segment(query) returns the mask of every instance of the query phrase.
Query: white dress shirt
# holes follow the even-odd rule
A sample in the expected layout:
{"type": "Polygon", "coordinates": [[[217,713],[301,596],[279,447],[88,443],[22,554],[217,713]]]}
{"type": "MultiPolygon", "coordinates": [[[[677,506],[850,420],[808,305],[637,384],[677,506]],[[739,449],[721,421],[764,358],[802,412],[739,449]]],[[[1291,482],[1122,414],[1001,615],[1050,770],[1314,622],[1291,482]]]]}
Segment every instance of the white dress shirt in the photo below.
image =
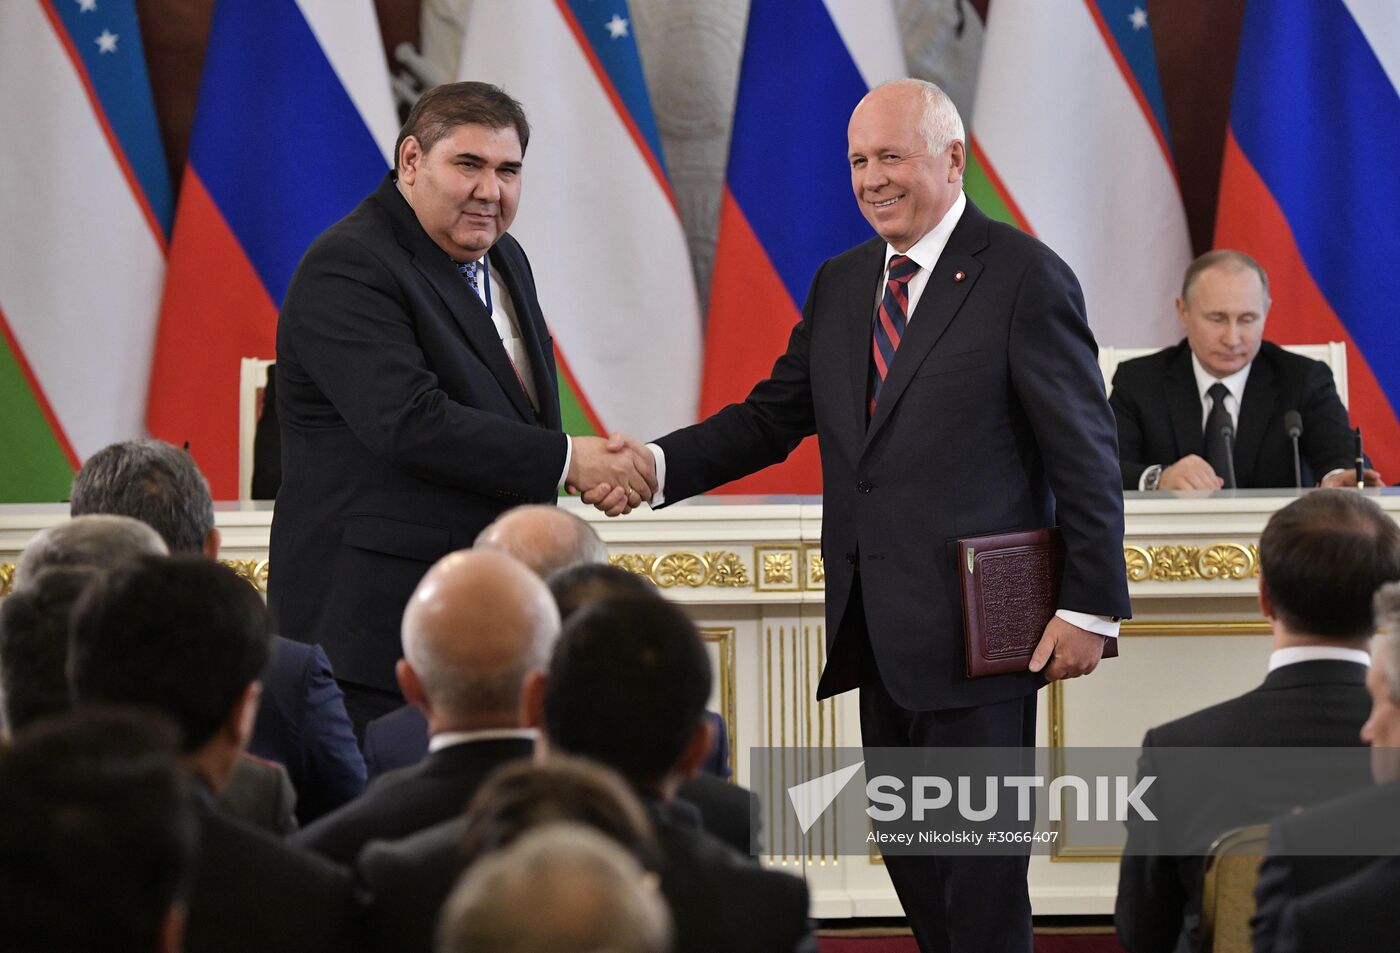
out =
{"type": "Polygon", "coordinates": [[[1371,660],[1369,653],[1364,650],[1329,646],[1293,646],[1274,650],[1270,655],[1268,671],[1272,672],[1281,667],[1302,662],[1322,660],[1333,660],[1353,662],[1370,668],[1371,660]]]}
{"type": "Polygon", "coordinates": [[[428,751],[432,753],[446,748],[472,742],[515,739],[536,741],[539,733],[534,729],[484,729],[475,731],[455,732],[440,732],[431,736],[428,742],[428,751]]]}

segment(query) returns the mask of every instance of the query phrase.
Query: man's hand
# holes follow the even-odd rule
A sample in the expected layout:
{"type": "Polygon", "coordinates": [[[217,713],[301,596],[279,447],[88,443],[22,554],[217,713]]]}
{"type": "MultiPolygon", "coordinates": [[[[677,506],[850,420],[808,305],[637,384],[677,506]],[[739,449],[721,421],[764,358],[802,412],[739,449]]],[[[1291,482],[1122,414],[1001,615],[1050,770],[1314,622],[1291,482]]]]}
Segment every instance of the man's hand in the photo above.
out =
{"type": "Polygon", "coordinates": [[[1101,659],[1106,637],[1078,627],[1055,615],[1047,625],[1028,666],[1030,671],[1039,673],[1043,668],[1048,681],[1054,681],[1081,676],[1093,672],[1101,659]]]}
{"type": "Polygon", "coordinates": [[[1191,454],[1163,469],[1158,485],[1160,490],[1202,490],[1213,491],[1223,488],[1224,482],[1207,461],[1195,454],[1191,454]]]}
{"type": "MultiPolygon", "coordinates": [[[[1320,483],[1321,487],[1338,488],[1352,488],[1356,486],[1355,469],[1347,469],[1334,472],[1324,477],[1320,483]]],[[[1365,468],[1363,472],[1365,486],[1378,487],[1385,486],[1380,474],[1375,469],[1365,468]]]]}
{"type": "Polygon", "coordinates": [[[571,492],[583,491],[582,501],[595,506],[610,517],[627,514],[644,500],[650,501],[657,488],[655,462],[650,452],[635,439],[614,433],[607,441],[597,437],[576,437],[566,487],[571,492]]]}

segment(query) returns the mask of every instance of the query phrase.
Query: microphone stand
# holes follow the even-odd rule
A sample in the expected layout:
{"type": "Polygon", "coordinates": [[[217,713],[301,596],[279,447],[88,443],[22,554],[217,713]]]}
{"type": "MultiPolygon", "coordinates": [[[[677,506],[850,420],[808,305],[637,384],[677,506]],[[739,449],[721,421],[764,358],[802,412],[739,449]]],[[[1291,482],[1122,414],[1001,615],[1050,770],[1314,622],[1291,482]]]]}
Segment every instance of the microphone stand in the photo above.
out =
{"type": "Polygon", "coordinates": [[[1226,489],[1238,489],[1233,453],[1234,430],[1230,422],[1225,422],[1219,430],[1225,444],[1228,480],[1226,489]]]}

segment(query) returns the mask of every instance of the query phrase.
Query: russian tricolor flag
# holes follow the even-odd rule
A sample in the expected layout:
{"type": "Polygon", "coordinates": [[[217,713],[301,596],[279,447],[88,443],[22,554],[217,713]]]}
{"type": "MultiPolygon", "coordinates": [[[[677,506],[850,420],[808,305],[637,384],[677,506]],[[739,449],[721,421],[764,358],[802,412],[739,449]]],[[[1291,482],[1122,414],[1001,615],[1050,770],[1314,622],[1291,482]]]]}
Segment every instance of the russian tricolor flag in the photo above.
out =
{"type": "Polygon", "coordinates": [[[1388,482],[1400,481],[1400,341],[1396,316],[1400,301],[1400,12],[1393,0],[1251,0],[1246,10],[1226,145],[1215,240],[1217,246],[1242,249],[1257,258],[1270,276],[1272,303],[1265,335],[1281,343],[1347,342],[1350,415],[1366,436],[1366,449],[1388,482]]]}
{"type": "MultiPolygon", "coordinates": [[[[811,280],[823,261],[873,236],[851,192],[846,130],[852,109],[873,85],[904,75],[903,59],[890,5],[846,0],[752,0],[745,39],[709,305],[701,405],[702,418],[747,395],[754,384],[767,377],[798,320],[811,280]]],[[[815,439],[807,439],[786,462],[725,486],[720,493],[820,493],[821,479],[815,439]]]]}
{"type": "Polygon", "coordinates": [[[157,124],[133,0],[3,0],[0,4],[0,214],[0,502],[66,500],[74,467],[108,442],[140,435],[172,203],[172,191],[157,124]]]}
{"type": "Polygon", "coordinates": [[[375,12],[371,0],[219,0],[214,12],[187,166],[181,185],[150,387],[148,421],[152,435],[177,443],[188,441],[218,500],[237,497],[237,395],[240,358],[274,356],[276,315],[296,265],[315,236],[347,213],[378,184],[389,164],[398,127],[375,12]]]}

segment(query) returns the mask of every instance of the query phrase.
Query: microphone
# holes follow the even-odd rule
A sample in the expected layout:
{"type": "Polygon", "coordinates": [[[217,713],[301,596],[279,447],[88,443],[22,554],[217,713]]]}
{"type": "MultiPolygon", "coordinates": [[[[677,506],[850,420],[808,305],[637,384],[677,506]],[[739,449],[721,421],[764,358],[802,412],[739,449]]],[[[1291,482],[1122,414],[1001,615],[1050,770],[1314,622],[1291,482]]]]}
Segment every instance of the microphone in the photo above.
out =
{"type": "Polygon", "coordinates": [[[1235,434],[1233,425],[1228,418],[1220,424],[1219,433],[1224,443],[1226,452],[1227,476],[1226,489],[1237,489],[1237,484],[1235,468],[1233,458],[1233,443],[1235,434]]]}
{"type": "Polygon", "coordinates": [[[1290,410],[1284,416],[1284,424],[1287,435],[1291,441],[1295,474],[1295,489],[1301,489],[1301,472],[1299,442],[1303,429],[1301,414],[1295,410],[1290,410]]]}

